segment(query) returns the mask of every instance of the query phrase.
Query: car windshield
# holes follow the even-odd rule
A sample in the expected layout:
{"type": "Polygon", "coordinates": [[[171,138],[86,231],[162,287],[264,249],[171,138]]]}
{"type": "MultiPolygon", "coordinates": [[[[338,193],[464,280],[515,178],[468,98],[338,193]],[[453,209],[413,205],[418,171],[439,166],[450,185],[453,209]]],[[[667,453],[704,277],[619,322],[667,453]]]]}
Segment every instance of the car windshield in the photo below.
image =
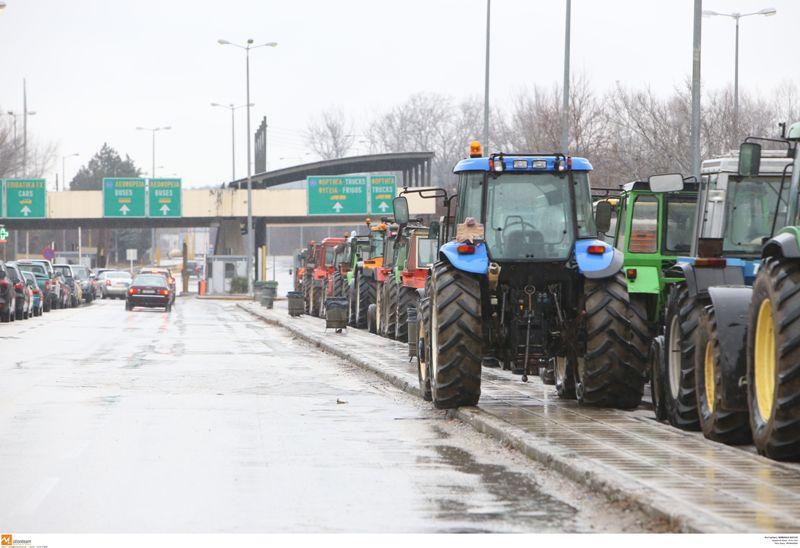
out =
{"type": "Polygon", "coordinates": [[[666,215],[667,223],[665,228],[664,251],[668,253],[689,253],[690,251],[695,219],[696,196],[681,194],[667,194],[666,205],[667,210],[666,215]]]}
{"type": "MultiPolygon", "coordinates": [[[[725,217],[723,237],[724,238],[723,249],[726,254],[759,254],[764,239],[770,236],[778,202],[781,183],[781,177],[764,177],[742,178],[731,176],[728,181],[727,198],[725,202],[725,217]]],[[[787,194],[790,186],[784,183],[780,199],[780,205],[778,209],[778,220],[785,219],[787,194]]],[[[776,223],[776,229],[781,228],[782,224],[776,223]]]]}
{"type": "Polygon", "coordinates": [[[72,268],[74,274],[77,279],[82,280],[87,280],[89,277],[89,273],[87,268],[78,266],[72,268]]]}
{"type": "Polygon", "coordinates": [[[72,273],[69,268],[70,267],[62,266],[55,266],[54,269],[56,272],[61,274],[66,278],[72,278],[72,273]]]}
{"type": "MultiPolygon", "coordinates": [[[[489,176],[488,181],[485,232],[487,246],[493,259],[502,260],[547,259],[567,259],[571,249],[573,234],[568,178],[551,173],[505,173],[499,176],[489,176]]],[[[593,225],[591,199],[583,199],[587,206],[579,216],[579,223],[585,225],[583,230],[589,232],[588,225],[593,225]]],[[[585,173],[574,173],[577,186],[586,185],[588,181],[585,173]]]]}
{"type": "Polygon", "coordinates": [[[436,239],[424,238],[420,238],[417,242],[417,268],[423,268],[432,265],[436,260],[438,249],[436,239]]]}
{"type": "Polygon", "coordinates": [[[144,274],[136,277],[133,281],[132,285],[136,286],[151,287],[166,287],[166,280],[164,276],[157,274],[144,274]]]}
{"type": "Polygon", "coordinates": [[[30,272],[34,274],[38,274],[40,275],[47,276],[47,273],[43,265],[39,264],[21,264],[20,269],[24,272],[30,272]]]}

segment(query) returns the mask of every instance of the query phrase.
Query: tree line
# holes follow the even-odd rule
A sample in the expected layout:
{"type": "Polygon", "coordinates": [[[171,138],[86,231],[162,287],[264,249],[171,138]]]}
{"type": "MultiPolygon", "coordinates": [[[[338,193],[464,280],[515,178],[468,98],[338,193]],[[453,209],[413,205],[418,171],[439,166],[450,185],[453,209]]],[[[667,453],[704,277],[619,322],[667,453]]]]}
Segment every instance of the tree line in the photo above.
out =
{"type": "MultiPolygon", "coordinates": [[[[578,76],[570,85],[570,154],[588,158],[593,165],[593,186],[610,188],[657,173],[678,171],[688,175],[691,167],[689,144],[691,104],[689,81],[671,90],[638,89],[618,84],[604,91],[598,91],[586,76],[578,76]]],[[[412,95],[402,103],[389,107],[369,121],[360,132],[371,153],[418,151],[433,151],[432,182],[436,185],[453,186],[452,168],[467,152],[470,141],[481,138],[483,127],[483,100],[478,96],[460,98],[433,92],[420,92],[412,95]]],[[[739,92],[738,132],[734,124],[733,87],[705,90],[702,100],[701,158],[709,158],[737,149],[740,142],[748,135],[776,137],[779,123],[800,120],[800,90],[794,82],[786,82],[764,94],[739,92]]],[[[489,151],[494,152],[554,152],[560,149],[561,123],[561,86],[532,85],[516,93],[505,104],[491,108],[489,151]]],[[[307,145],[321,158],[328,159],[351,155],[356,147],[356,126],[339,108],[331,108],[320,113],[309,122],[305,132],[307,145]]]]}

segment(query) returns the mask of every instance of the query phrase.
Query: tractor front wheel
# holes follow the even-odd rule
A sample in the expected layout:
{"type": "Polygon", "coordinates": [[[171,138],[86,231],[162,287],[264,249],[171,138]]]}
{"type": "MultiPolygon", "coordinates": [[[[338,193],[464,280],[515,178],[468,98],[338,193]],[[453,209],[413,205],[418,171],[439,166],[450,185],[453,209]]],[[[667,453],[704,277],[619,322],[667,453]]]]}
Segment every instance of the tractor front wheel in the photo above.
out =
{"type": "Polygon", "coordinates": [[[436,408],[446,409],[477,404],[480,396],[481,376],[481,362],[484,351],[484,343],[480,283],[477,277],[456,269],[446,261],[435,264],[432,283],[430,361],[432,399],[436,408]]]}
{"type": "Polygon", "coordinates": [[[585,279],[586,353],[583,360],[578,361],[576,393],[579,404],[626,409],[636,408],[641,402],[646,375],[646,359],[640,358],[641,350],[636,345],[636,329],[646,329],[628,298],[627,283],[621,273],[611,278],[595,280],[585,279]]]}
{"type": "Polygon", "coordinates": [[[311,286],[311,307],[310,314],[315,317],[320,317],[324,300],[324,290],[323,283],[317,280],[313,280],[311,286]]]}
{"type": "Polygon", "coordinates": [[[332,297],[336,298],[341,297],[346,297],[345,286],[344,279],[339,271],[337,271],[332,274],[332,297]]]}
{"type": "Polygon", "coordinates": [[[683,430],[700,430],[695,385],[694,358],[696,341],[695,337],[703,304],[698,298],[690,295],[688,288],[684,285],[678,285],[670,291],[667,304],[665,345],[666,359],[665,378],[661,379],[664,389],[667,418],[672,425],[683,430]]]}
{"type": "Polygon", "coordinates": [[[430,373],[430,367],[429,367],[431,351],[430,338],[430,327],[431,323],[430,318],[431,312],[430,297],[426,297],[420,300],[419,310],[418,339],[417,344],[418,378],[421,396],[426,401],[432,401],[430,373]]]}
{"type": "Polygon", "coordinates": [[[797,459],[800,455],[800,347],[797,343],[800,337],[800,263],[780,258],[767,258],[761,267],[754,282],[748,334],[747,371],[747,387],[751,429],[755,446],[760,453],[770,458],[780,460],[797,459]]]}
{"type": "Polygon", "coordinates": [[[364,329],[363,328],[367,327],[367,311],[369,306],[375,302],[375,284],[373,279],[364,276],[362,272],[357,272],[355,278],[356,291],[355,322],[355,327],[364,329]]]}
{"type": "Polygon", "coordinates": [[[419,295],[416,289],[411,287],[400,286],[398,290],[396,321],[396,340],[403,342],[408,342],[408,308],[417,308],[419,301],[419,295]]]}

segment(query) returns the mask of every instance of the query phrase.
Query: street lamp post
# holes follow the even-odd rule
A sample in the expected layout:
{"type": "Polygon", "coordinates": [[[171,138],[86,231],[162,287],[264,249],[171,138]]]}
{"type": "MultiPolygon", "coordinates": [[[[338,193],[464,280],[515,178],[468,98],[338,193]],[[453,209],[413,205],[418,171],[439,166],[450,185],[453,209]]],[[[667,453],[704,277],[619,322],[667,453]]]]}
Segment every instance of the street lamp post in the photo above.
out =
{"type": "MultiPolygon", "coordinates": [[[[150,131],[152,135],[152,160],[150,176],[151,178],[155,178],[156,174],[155,169],[156,169],[155,158],[155,136],[158,131],[172,130],[171,126],[162,126],[160,127],[149,128],[143,127],[136,127],[136,130],[146,131],[150,131]]],[[[151,261],[155,261],[156,243],[156,232],[155,227],[151,227],[151,261]]]]}
{"type": "MultiPolygon", "coordinates": [[[[75,153],[63,156],[62,157],[62,188],[66,191],[66,186],[65,165],[66,159],[69,158],[79,156],[79,153],[75,153]]],[[[56,190],[58,193],[58,181],[56,184],[56,190]]]]}
{"type": "Polygon", "coordinates": [[[240,105],[236,106],[232,103],[227,105],[216,103],[211,103],[211,107],[219,107],[229,109],[231,114],[232,153],[232,176],[231,181],[236,181],[235,168],[236,163],[235,148],[235,121],[234,112],[237,110],[246,106],[254,106],[253,102],[248,105],[240,105]]]}
{"type": "Polygon", "coordinates": [[[774,8],[765,8],[755,12],[745,13],[734,12],[730,13],[725,13],[708,10],[704,10],[701,14],[705,17],[721,16],[725,17],[729,17],[735,20],[735,58],[734,81],[734,134],[738,137],[738,125],[739,113],[738,102],[739,62],[739,35],[740,19],[744,17],[756,15],[769,16],[775,15],[778,11],[774,8]]]}
{"type": "Polygon", "coordinates": [[[490,30],[491,0],[487,0],[486,28],[485,61],[485,83],[484,96],[483,145],[485,148],[486,154],[490,154],[489,145],[489,102],[490,80],[490,30]]]}
{"type": "Polygon", "coordinates": [[[256,49],[262,47],[276,47],[278,42],[267,42],[253,47],[254,39],[248,39],[245,46],[236,44],[220,38],[217,42],[221,45],[230,45],[245,50],[246,58],[246,89],[247,145],[247,242],[248,249],[246,256],[246,263],[248,282],[248,293],[253,295],[253,255],[255,251],[254,231],[252,219],[252,177],[251,154],[251,129],[250,125],[251,121],[250,112],[251,101],[250,100],[250,73],[249,54],[251,49],[256,49]]]}
{"type": "Polygon", "coordinates": [[[564,155],[568,155],[569,151],[569,107],[570,81],[569,83],[570,73],[571,13],[571,0],[566,0],[566,14],[565,37],[564,64],[564,71],[562,96],[562,123],[561,150],[564,155]]]}

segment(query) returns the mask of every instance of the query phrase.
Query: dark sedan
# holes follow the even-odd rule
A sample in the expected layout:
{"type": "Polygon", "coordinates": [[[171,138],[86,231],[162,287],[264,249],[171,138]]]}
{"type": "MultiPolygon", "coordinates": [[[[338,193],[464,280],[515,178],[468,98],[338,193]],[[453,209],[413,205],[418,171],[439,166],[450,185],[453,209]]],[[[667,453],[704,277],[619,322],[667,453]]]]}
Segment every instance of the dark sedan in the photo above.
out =
{"type": "Polygon", "coordinates": [[[126,301],[126,310],[133,310],[134,307],[164,308],[165,312],[170,312],[172,304],[172,293],[167,280],[163,275],[155,274],[139,274],[132,282],[127,292],[126,301]]]}

